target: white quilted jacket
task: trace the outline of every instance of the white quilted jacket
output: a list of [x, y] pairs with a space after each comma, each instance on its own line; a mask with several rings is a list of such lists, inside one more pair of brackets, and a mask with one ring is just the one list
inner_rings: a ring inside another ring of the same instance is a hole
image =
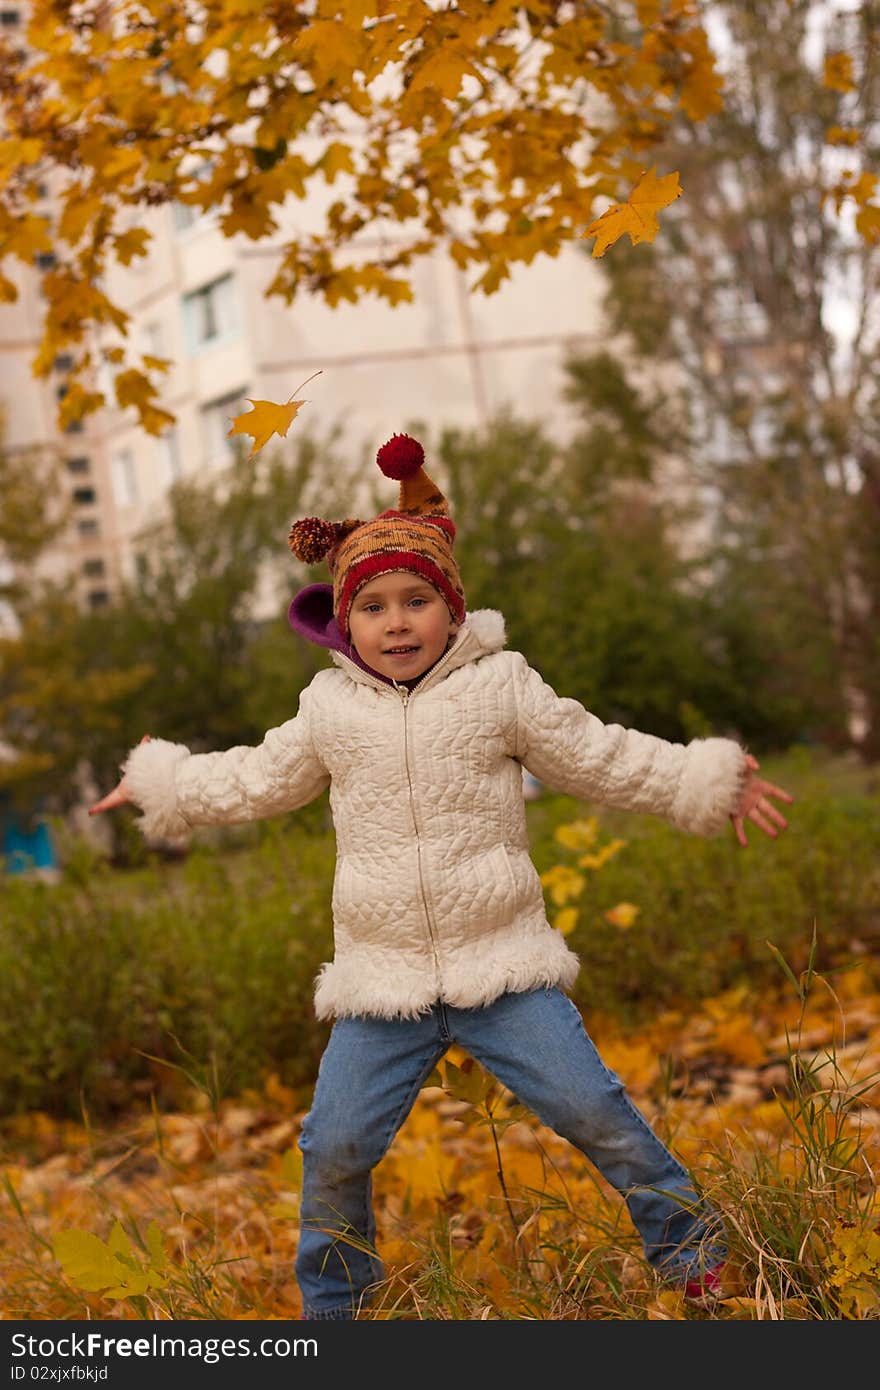
[[686, 831], [712, 836], [726, 827], [745, 776], [744, 750], [730, 739], [712, 738], [681, 745], [600, 721], [573, 699], [559, 698], [520, 654], [504, 650], [504, 618], [490, 609], [470, 614], [452, 646], [412, 692], [383, 682], [339, 652], [301, 694], [297, 716], [267, 733], [261, 745], [193, 755], [183, 746], [156, 739], [132, 749], [124, 769], [132, 799], [144, 812], [139, 824], [148, 837], [184, 838], [194, 825], [242, 822], [290, 811], [311, 801], [328, 786], [338, 846], [333, 897], [334, 959], [320, 969], [314, 996], [320, 1018], [345, 1015], [414, 1016], [439, 1000], [458, 1007], [484, 1006], [506, 991], [553, 985], [570, 988], [580, 962], [547, 919], [540, 880], [530, 857], [523, 794], [522, 766], [549, 787], [596, 804], [659, 815]]

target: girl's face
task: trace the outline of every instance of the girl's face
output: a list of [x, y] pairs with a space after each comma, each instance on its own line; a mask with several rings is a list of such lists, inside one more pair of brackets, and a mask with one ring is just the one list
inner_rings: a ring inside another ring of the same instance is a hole
[[349, 613], [350, 640], [363, 661], [379, 674], [401, 681], [417, 678], [429, 669], [445, 651], [450, 639], [458, 630], [440, 593], [431, 583], [412, 572], [397, 570], [379, 576], [367, 584], [357, 593]]

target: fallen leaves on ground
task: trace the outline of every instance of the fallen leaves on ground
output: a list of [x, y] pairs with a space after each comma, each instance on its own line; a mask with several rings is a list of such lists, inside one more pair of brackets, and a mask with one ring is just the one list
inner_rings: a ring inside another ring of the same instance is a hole
[[[223, 1319], [296, 1318], [301, 1305], [294, 1275], [301, 1166], [296, 1141], [308, 1101], [270, 1076], [263, 1089], [210, 1106], [197, 1092], [189, 1109], [135, 1113], [109, 1128], [58, 1120], [39, 1112], [5, 1119], [0, 1126], [0, 1316], [7, 1320], [210, 1316]], [[602, 1311], [578, 1311], [599, 1249], [615, 1249], [623, 1295], [639, 1300], [639, 1316], [657, 1321], [698, 1316], [675, 1291], [654, 1286], [622, 1203], [575, 1149], [521, 1110], [501, 1129], [502, 1187], [490, 1128], [474, 1120], [463, 1089], [426, 1087], [374, 1177], [379, 1249], [389, 1277], [367, 1317], [598, 1317]], [[746, 1169], [760, 1152], [775, 1156], [783, 1182], [791, 1127], [784, 1108], [794, 1034], [799, 1066], [821, 1068], [835, 1058], [829, 1084], [860, 1092], [840, 1125], [857, 1127], [867, 1164], [880, 1158], [880, 995], [859, 990], [858, 969], [844, 976], [838, 991], [817, 989], [799, 1018], [798, 1000], [757, 1001], [744, 989], [731, 991], [693, 1012], [664, 1011], [641, 1033], [624, 1033], [602, 1018], [587, 1021], [606, 1064], [623, 1076], [633, 1100], [696, 1174], [712, 1152], [738, 1152]], [[864, 1272], [873, 1258], [871, 1238], [841, 1233], [830, 1252], [829, 1274], [861, 1316], [872, 1287]], [[769, 1315], [753, 1290], [741, 1284], [712, 1317], [751, 1318]], [[432, 1244], [454, 1270], [459, 1299], [432, 1286], [444, 1261], [431, 1256]], [[451, 1050], [449, 1077], [468, 1077], [466, 1054]], [[79, 1288], [70, 1283], [64, 1269], [86, 1269]], [[130, 1272], [111, 1287], [115, 1258]], [[176, 1301], [170, 1305], [155, 1301], [160, 1291]]]

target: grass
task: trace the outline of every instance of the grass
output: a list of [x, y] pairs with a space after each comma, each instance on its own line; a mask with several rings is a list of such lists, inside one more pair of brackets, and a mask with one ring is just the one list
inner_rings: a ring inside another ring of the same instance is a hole
[[[38, 1110], [76, 1119], [84, 1106], [98, 1118], [156, 1099], [172, 1104], [194, 1074], [213, 1077], [225, 1095], [240, 1092], [274, 1071], [285, 1085], [306, 1095], [328, 1034], [312, 1015], [313, 976], [332, 951], [330, 906], [336, 847], [324, 805], [302, 815], [216, 833], [200, 832], [182, 863], [147, 855], [141, 867], [117, 872], [81, 843], [67, 846], [64, 878], [58, 885], [0, 879], [0, 1107], [5, 1114]], [[814, 935], [820, 952], [812, 967], [833, 978], [858, 963], [873, 972], [880, 924], [880, 800], [875, 773], [799, 750], [761, 770], [796, 795], [789, 829], [774, 843], [751, 828], [749, 850], [739, 849], [732, 835], [709, 841], [684, 835], [653, 818], [600, 813], [603, 838], [620, 835], [625, 848], [587, 881], [571, 943], [584, 963], [572, 994], [586, 1015], [642, 1027], [664, 1010], [688, 1008], [731, 989], [776, 981], [778, 952], [803, 971]], [[572, 857], [554, 838], [555, 827], [594, 812], [571, 798], [549, 795], [527, 806], [534, 861], [541, 871]], [[603, 914], [622, 900], [640, 908], [629, 930], [613, 926]]]
[[[368, 1320], [872, 1320], [880, 1318], [880, 1212], [876, 1182], [880, 1135], [874, 1120], [880, 1086], [869, 1061], [880, 1056], [880, 999], [870, 999], [872, 1024], [856, 1061], [845, 1024], [864, 1003], [849, 976], [848, 997], [839, 997], [815, 968], [815, 941], [805, 971], [796, 974], [781, 956], [775, 998], [763, 999], [764, 1015], [785, 1041], [768, 1045], [763, 1065], [780, 1059], [782, 1073], [760, 1105], [719, 1085], [714, 1096], [665, 1085], [662, 1069], [633, 1078], [632, 1095], [662, 1137], [681, 1153], [723, 1221], [730, 1249], [727, 1280], [731, 1297], [707, 1308], [687, 1303], [649, 1270], [621, 1201], [569, 1146], [541, 1126], [488, 1078], [462, 1086], [460, 1070], [425, 1090], [375, 1177], [379, 1247], [387, 1272], [360, 1316]], [[187, 1115], [154, 1111], [151, 1122], [91, 1129], [31, 1116], [30, 1146], [41, 1162], [3, 1161], [7, 1203], [0, 1202], [0, 1313], [5, 1318], [222, 1320], [292, 1318], [300, 1307], [290, 1272], [295, 1251], [298, 1173], [293, 1142], [300, 1116], [290, 1114], [293, 1097], [276, 1083], [259, 1094], [224, 1099], [208, 1079], [192, 1086]], [[155, 1275], [150, 1287], [113, 1290], [63, 1262], [62, 1240], [80, 1242], [87, 1231], [127, 1252], [122, 1279]], [[597, 1041], [603, 1054], [622, 1041], [613, 1031]], [[287, 1127], [277, 1146], [266, 1142], [284, 1115]], [[249, 1113], [255, 1148], [241, 1146]]]

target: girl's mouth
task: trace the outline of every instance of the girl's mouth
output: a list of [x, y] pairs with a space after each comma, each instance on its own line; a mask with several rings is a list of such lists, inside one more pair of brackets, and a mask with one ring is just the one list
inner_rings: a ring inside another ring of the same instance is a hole
[[397, 656], [401, 657], [410, 655], [418, 649], [416, 646], [410, 646], [406, 647], [402, 647], [387, 649], [384, 654], [391, 656]]

